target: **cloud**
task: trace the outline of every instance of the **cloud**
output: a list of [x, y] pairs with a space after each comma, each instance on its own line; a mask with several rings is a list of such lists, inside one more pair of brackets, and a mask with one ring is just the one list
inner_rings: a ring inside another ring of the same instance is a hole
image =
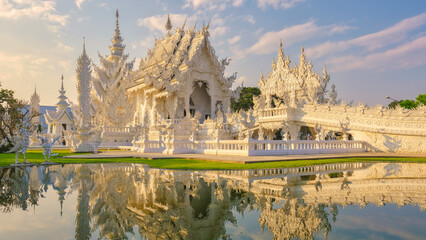
[[52, 1], [42, 1], [20, 0], [4, 0], [0, 2], [0, 18], [10, 19], [17, 20], [23, 18], [28, 18], [41, 19], [48, 22], [62, 26], [66, 26], [69, 15], [62, 15], [56, 14], [56, 2]]
[[73, 51], [74, 48], [70, 46], [64, 44], [60, 42], [58, 44], [58, 48], [64, 51], [70, 52]]
[[426, 36], [422, 36], [412, 41], [386, 51], [363, 56], [357, 56], [351, 55], [332, 58], [328, 60], [331, 66], [330, 68], [335, 72], [342, 71], [346, 71], [362, 69], [371, 69], [381, 71], [392, 69], [400, 69], [409, 68], [426, 65]]
[[[261, 36], [257, 42], [248, 49], [248, 53], [259, 54], [267, 54], [276, 51], [277, 46], [280, 38], [287, 46], [292, 44], [295, 42], [300, 42], [308, 39], [315, 36], [316, 37], [326, 34], [333, 34], [338, 25], [332, 25], [320, 26], [316, 25], [315, 20], [311, 20], [305, 23], [285, 28], [279, 31], [272, 31], [268, 32]], [[347, 28], [344, 26], [339, 26], [342, 28]]]
[[228, 6], [239, 7], [243, 5], [244, 1], [245, 0], [213, 0], [215, 1], [207, 0], [185, 0], [185, 4], [184, 4], [183, 8], [191, 8], [195, 10], [200, 8], [200, 9], [212, 11], [221, 11], [225, 10]]
[[228, 32], [229, 28], [230, 27], [224, 26], [219, 26], [210, 30], [209, 31], [212, 38], [214, 38], [225, 35]]
[[257, 3], [258, 7], [264, 9], [265, 9], [269, 6], [273, 7], [275, 9], [287, 9], [295, 7], [296, 4], [300, 2], [304, 2], [306, 0], [258, 0]]
[[241, 85], [242, 83], [247, 81], [247, 77], [245, 76], [241, 76], [239, 77], [238, 77], [234, 83], [236, 85]]
[[252, 15], [248, 15], [244, 17], [243, 20], [253, 25], [253, 24], [257, 23], [256, 22], [253, 16]]
[[78, 8], [81, 9], [81, 6], [83, 2], [88, 1], [86, 0], [75, 0], [75, 3]]
[[[139, 26], [143, 26], [148, 28], [152, 31], [158, 31], [165, 32], [165, 26], [167, 19], [167, 15], [156, 15], [150, 17], [138, 19], [137, 21], [137, 25]], [[181, 27], [185, 21], [185, 19], [187, 19], [186, 26], [190, 26], [194, 24], [197, 20], [196, 16], [187, 17], [187, 15], [185, 14], [170, 14], [170, 17], [173, 27]]]
[[243, 5], [244, 1], [245, 0], [234, 0], [232, 5], [235, 7], [239, 7]]
[[370, 51], [381, 48], [387, 45], [400, 42], [407, 39], [409, 33], [414, 30], [426, 24], [426, 13], [424, 13], [419, 15], [409, 18], [403, 20], [392, 26], [381, 31], [369, 34], [356, 38], [344, 41], [332, 42], [326, 42], [315, 47], [307, 51], [310, 56], [315, 57], [320, 57], [329, 54], [344, 51], [350, 48], [355, 47], [364, 47]]
[[241, 36], [237, 35], [232, 38], [228, 39], [228, 43], [231, 45], [232, 45], [238, 42], [241, 38]]
[[[153, 31], [165, 32], [165, 24], [167, 20], [168, 15], [164, 14], [165, 15], [157, 15], [145, 18], [137, 19], [137, 25], [146, 27]], [[210, 21], [210, 29], [209, 31], [212, 38], [225, 35], [229, 31], [229, 27], [224, 25], [226, 21], [217, 14], [215, 14]], [[198, 14], [193, 15], [189, 17], [185, 14], [170, 14], [170, 18], [173, 26], [173, 28], [180, 27], [182, 26], [186, 18], [186, 27], [190, 26], [194, 26], [197, 21], [200, 27], [200, 21], [198, 20], [204, 16]], [[206, 24], [208, 23], [202, 22]]]

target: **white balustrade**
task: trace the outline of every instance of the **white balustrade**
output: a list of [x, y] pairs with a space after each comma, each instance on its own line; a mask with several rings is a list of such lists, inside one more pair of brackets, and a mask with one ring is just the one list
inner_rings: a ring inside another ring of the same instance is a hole
[[[152, 149], [156, 148], [167, 149], [172, 152], [177, 153], [196, 153], [220, 155], [260, 156], [275, 156], [295, 154], [310, 154], [333, 153], [362, 152], [367, 150], [363, 141], [343, 141], [335, 140], [325, 141], [303, 140], [293, 141], [271, 140], [246, 140], [230, 140], [208, 141], [178, 141], [164, 142], [152, 141], [136, 142], [140, 149]], [[161, 152], [159, 149], [157, 152]]]
[[104, 127], [104, 133], [129, 133], [133, 131], [135, 129], [132, 127], [117, 127], [108, 126]]

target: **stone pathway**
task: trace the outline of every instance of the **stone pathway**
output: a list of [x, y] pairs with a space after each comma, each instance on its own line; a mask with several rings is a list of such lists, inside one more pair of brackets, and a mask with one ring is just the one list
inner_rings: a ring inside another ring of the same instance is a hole
[[320, 154], [302, 155], [265, 156], [241, 156], [219, 155], [195, 154], [174, 154], [168, 155], [157, 153], [141, 153], [129, 151], [108, 151], [95, 154], [89, 154], [65, 156], [64, 158], [83, 158], [90, 159], [113, 158], [135, 158], [158, 159], [168, 159], [172, 158], [191, 159], [196, 159], [212, 161], [225, 162], [238, 163], [242, 164], [262, 162], [287, 161], [296, 160], [310, 160], [323, 159], [338, 158], [361, 157], [422, 157], [426, 158], [426, 155], [412, 154], [384, 153], [369, 152], [357, 153]]

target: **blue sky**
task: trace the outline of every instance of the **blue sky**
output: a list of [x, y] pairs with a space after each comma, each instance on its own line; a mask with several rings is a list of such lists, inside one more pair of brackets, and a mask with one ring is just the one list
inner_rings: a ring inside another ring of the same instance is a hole
[[82, 50], [82, 37], [86, 37], [87, 52], [95, 64], [99, 63], [98, 52], [106, 56], [115, 25], [115, 9], [120, 9], [120, 28], [130, 59], [145, 57], [147, 49], [153, 46], [155, 37], [162, 37], [166, 20], [169, 13], [174, 27], [181, 27], [186, 17], [188, 29], [198, 23], [197, 30], [211, 19], [210, 29], [211, 41], [219, 58], [229, 57], [233, 60], [227, 70], [227, 75], [238, 72], [237, 85], [244, 81], [244, 86], [256, 86], [262, 70], [266, 75], [271, 69], [272, 59], [276, 57], [280, 39], [282, 39], [285, 54], [290, 56], [292, 64], [298, 62], [301, 45], [306, 49], [307, 59], [311, 59], [315, 69], [320, 73], [326, 64], [331, 77], [331, 83], [335, 83], [340, 98], [347, 102], [365, 102], [371, 106], [388, 103], [387, 95], [396, 99], [415, 98], [418, 94], [426, 92], [426, 1], [388, 1], [294, 0], [177, 0], [173, 1], [155, 0], [150, 1], [138, 0], [56, 0], [0, 0], [0, 80], [2, 87], [15, 90], [17, 98], [29, 99], [36, 85], [42, 104], [52, 105], [56, 103], [62, 73], [67, 95], [74, 102], [76, 98], [75, 77], [76, 61]]

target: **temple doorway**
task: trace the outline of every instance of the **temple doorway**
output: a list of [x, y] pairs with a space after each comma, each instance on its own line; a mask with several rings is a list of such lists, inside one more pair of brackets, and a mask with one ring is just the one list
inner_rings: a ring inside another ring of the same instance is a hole
[[211, 96], [208, 94], [207, 89], [207, 85], [205, 82], [199, 81], [194, 83], [194, 86], [192, 94], [190, 96], [190, 110], [191, 116], [194, 116], [195, 112], [198, 112], [197, 111], [201, 113], [201, 122], [202, 122], [208, 118], [211, 118]]

